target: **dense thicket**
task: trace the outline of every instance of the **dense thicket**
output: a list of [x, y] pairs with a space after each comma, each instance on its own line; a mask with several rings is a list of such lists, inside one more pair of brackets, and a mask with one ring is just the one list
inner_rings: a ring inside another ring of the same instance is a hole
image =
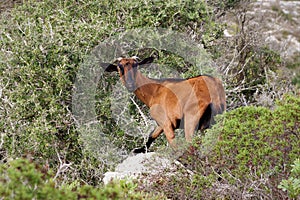
[[[100, 123], [103, 133], [113, 145], [119, 149], [117, 157], [109, 163], [109, 154], [104, 158], [101, 153], [93, 152], [92, 148], [87, 148], [81, 133], [77, 130], [76, 121], [72, 112], [72, 97], [74, 90], [74, 85], [79, 69], [87, 60], [96, 46], [107, 39], [135, 28], [164, 28], [183, 33], [191, 38], [196, 44], [200, 44], [210, 53], [212, 58], [225, 60], [218, 70], [225, 73], [224, 78], [228, 96], [229, 110], [247, 104], [265, 104], [260, 100], [263, 95], [268, 97], [267, 106], [274, 106], [274, 98], [281, 98], [284, 93], [295, 90], [285, 74], [277, 75], [277, 69], [283, 69], [284, 65], [278, 53], [271, 50], [247, 36], [247, 32], [240, 32], [236, 34], [239, 40], [232, 39], [233, 43], [228, 42], [225, 46], [222, 36], [226, 24], [220, 22], [218, 17], [223, 15], [227, 10], [239, 5], [240, 1], [165, 1], [144, 1], [138, 0], [113, 2], [108, 0], [82, 1], [45, 0], [45, 1], [26, 1], [21, 4], [1, 13], [0, 29], [0, 157], [3, 173], [0, 179], [0, 184], [6, 184], [16, 175], [8, 173], [18, 172], [15, 168], [19, 169], [22, 177], [24, 169], [14, 166], [21, 164], [28, 165], [30, 180], [35, 173], [35, 167], [26, 161], [7, 162], [17, 158], [23, 158], [28, 159], [44, 170], [51, 170], [56, 172], [51, 175], [39, 174], [33, 178], [33, 184], [39, 185], [47, 191], [54, 189], [52, 182], [60, 186], [74, 183], [77, 187], [81, 184], [99, 185], [104, 171], [111, 167], [139, 143], [143, 142], [141, 136], [129, 134], [120, 127], [111, 113], [111, 85], [116, 84], [117, 78], [113, 76], [101, 77], [96, 97], [99, 101], [95, 103], [97, 119]], [[140, 50], [133, 49], [129, 54], [137, 51], [142, 57], [154, 52], [159, 55], [158, 63], [173, 66], [184, 78], [192, 75], [187, 69], [193, 66], [178, 56], [160, 49]], [[135, 123], [143, 121], [140, 111], [147, 114], [147, 110], [132, 97], [132, 102], [127, 104], [126, 109], [132, 114]], [[241, 51], [240, 57], [232, 59], [227, 52], [236, 47]], [[237, 111], [244, 115], [227, 115], [238, 121], [248, 113], [247, 107]], [[41, 183], [40, 177], [53, 177], [55, 173], [55, 179], [45, 183]], [[243, 48], [245, 41], [251, 39], [251, 47]], [[89, 141], [93, 142], [102, 139], [88, 137]], [[31, 193], [35, 191], [24, 188], [25, 193]], [[42, 194], [33, 194], [29, 198], [35, 198]], [[293, 161], [289, 159], [283, 164], [288, 165]], [[299, 131], [294, 129], [295, 135], [299, 136]], [[232, 140], [224, 137], [224, 143]], [[12, 193], [4, 193], [8, 198]], [[83, 194], [89, 196], [82, 191], [77, 194]], [[270, 111], [265, 107], [265, 113]], [[230, 62], [230, 69], [226, 67]], [[157, 142], [157, 146], [164, 142]], [[22, 184], [28, 183], [26, 179]], [[257, 95], [261, 98], [253, 98]], [[286, 102], [287, 108], [290, 103]]]
[[[94, 47], [100, 42], [111, 36], [131, 29], [143, 27], [169, 27], [179, 31], [188, 32], [195, 28], [194, 34], [200, 37], [213, 39], [221, 30], [220, 25], [214, 22], [212, 9], [202, 2], [194, 3], [187, 1], [179, 4], [175, 1], [167, 2], [160, 1], [156, 2], [134, 1], [128, 1], [124, 7], [123, 2], [97, 1], [88, 1], [84, 2], [72, 1], [44, 1], [38, 2], [26, 3], [2, 15], [1, 32], [1, 116], [2, 120], [1, 127], [2, 137], [4, 141], [2, 157], [10, 156], [17, 157], [29, 155], [38, 161], [43, 163], [45, 158], [51, 167], [57, 166], [57, 154], [69, 162], [79, 165], [82, 161], [82, 151], [78, 136], [72, 116], [72, 89], [78, 68]], [[110, 107], [107, 105], [100, 109], [98, 115], [105, 118], [105, 127], [108, 133], [117, 132], [112, 125], [114, 123], [110, 113]], [[99, 98], [109, 98], [109, 90], [100, 91]], [[115, 80], [106, 79], [105, 82]]]

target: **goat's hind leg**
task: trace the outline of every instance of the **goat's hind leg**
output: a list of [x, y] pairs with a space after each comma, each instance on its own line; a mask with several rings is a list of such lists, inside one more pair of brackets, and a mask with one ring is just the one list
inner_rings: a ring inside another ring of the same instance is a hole
[[147, 141], [145, 145], [139, 148], [134, 149], [133, 152], [134, 153], [136, 154], [141, 153], [145, 153], [150, 147], [152, 143], [163, 131], [163, 129], [162, 128], [158, 126], [149, 136]]
[[197, 130], [200, 117], [196, 114], [194, 115], [186, 115], [185, 118], [184, 130], [185, 134], [186, 141], [190, 143], [192, 140], [192, 138], [196, 130]]

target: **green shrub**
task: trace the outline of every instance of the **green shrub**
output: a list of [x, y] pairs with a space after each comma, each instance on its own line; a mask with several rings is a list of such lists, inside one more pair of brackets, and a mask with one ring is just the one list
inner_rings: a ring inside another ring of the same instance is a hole
[[[265, 192], [270, 192], [274, 197], [279, 198], [281, 194], [277, 187], [281, 179], [289, 173], [291, 163], [300, 155], [299, 127], [300, 107], [300, 97], [286, 96], [283, 101], [279, 102], [274, 110], [270, 110], [262, 107], [242, 107], [227, 113], [222, 117], [223, 121], [207, 132], [206, 136], [213, 134], [219, 134], [219, 139], [207, 158], [212, 165], [213, 162], [214, 169], [220, 173], [222, 178], [230, 184], [237, 184], [249, 182], [262, 177], [269, 181], [264, 187]], [[249, 190], [255, 188], [248, 188]]]
[[[46, 159], [52, 169], [59, 164], [57, 153], [67, 161], [77, 166], [77, 171], [73, 172], [72, 176], [89, 179], [87, 174], [98, 172], [91, 183], [96, 184], [100, 181], [101, 175], [110, 165], [106, 159], [102, 159], [100, 154], [86, 151], [75, 125], [72, 110], [72, 95], [74, 83], [79, 66], [85, 61], [94, 47], [109, 37], [134, 28], [155, 27], [168, 28], [182, 32], [192, 31], [201, 40], [205, 43], [219, 36], [222, 32], [222, 26], [213, 21], [214, 16], [213, 9], [201, 1], [183, 1], [179, 4], [177, 0], [169, 1], [149, 1], [135, 0], [124, 2], [112, 2], [107, 0], [85, 1], [75, 1], [48, 0], [44, 1], [27, 1], [5, 13], [1, 13], [0, 20], [0, 92], [0, 115], [1, 119], [0, 130], [4, 143], [0, 148], [5, 149], [1, 153], [1, 157], [20, 157], [30, 154], [36, 162], [43, 163]], [[116, 78], [108, 78], [102, 81], [97, 96], [100, 103], [96, 103], [97, 117], [102, 127], [103, 132], [111, 139], [112, 143], [126, 152], [136, 147], [135, 143], [138, 139], [127, 135], [117, 125], [110, 113], [110, 86], [116, 82]], [[99, 132], [91, 138], [99, 139]], [[101, 159], [90, 158], [94, 156]]]
[[[174, 175], [175, 176], [161, 175], [152, 179], [161, 184], [153, 184], [152, 187], [144, 188], [145, 191], [152, 191], [153, 187], [159, 191], [164, 192], [169, 198], [176, 199], [241, 199], [250, 197], [272, 199], [286, 199], [288, 195], [277, 187], [283, 178], [288, 176], [290, 172], [292, 162], [298, 158], [300, 154], [299, 126], [300, 108], [300, 97], [286, 95], [282, 101], [278, 101], [275, 109], [271, 110], [267, 108], [250, 106], [236, 109], [219, 116], [216, 124], [203, 135], [195, 138], [194, 142], [195, 154], [186, 154], [179, 160], [184, 164], [185, 168]], [[291, 189], [298, 184], [296, 182], [288, 185], [286, 181], [282, 187]], [[158, 182], [162, 179], [166, 181]]]
[[1, 199], [29, 200], [34, 199], [42, 200], [65, 199], [71, 200], [74, 199], [97, 199], [101, 200], [108, 199], [134, 199], [138, 200], [143, 199], [166, 199], [161, 195], [157, 195], [157, 196], [136, 191], [136, 184], [130, 181], [123, 181], [115, 182], [99, 188], [88, 185], [81, 185], [76, 182], [69, 184], [65, 184], [57, 188], [54, 178], [53, 180], [53, 173], [44, 167], [38, 166], [26, 159], [17, 159], [0, 165], [0, 193]]
[[27, 160], [23, 159], [16, 159], [0, 166], [0, 196], [4, 199], [29, 199], [73, 199], [77, 196], [70, 191], [59, 190], [55, 187], [55, 183], [51, 178], [51, 172], [46, 171], [42, 172], [43, 169], [39, 169], [32, 163]]
[[294, 199], [300, 196], [300, 160], [299, 158], [295, 160], [293, 165], [292, 166], [291, 174], [290, 177], [286, 180], [282, 180], [279, 186], [277, 187], [281, 189], [284, 191], [288, 191], [288, 195], [290, 198], [294, 198]]

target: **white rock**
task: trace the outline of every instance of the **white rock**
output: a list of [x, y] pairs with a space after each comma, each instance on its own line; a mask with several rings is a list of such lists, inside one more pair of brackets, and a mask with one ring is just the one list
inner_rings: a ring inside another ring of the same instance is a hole
[[225, 37], [232, 37], [233, 35], [229, 33], [228, 29], [225, 29], [224, 32], [223, 32]]
[[171, 167], [171, 161], [166, 158], [161, 157], [157, 153], [151, 152], [152, 153], [139, 154], [131, 156], [130, 156], [121, 163], [116, 166], [115, 172], [105, 172], [103, 180], [104, 184], [106, 184], [110, 182], [110, 181], [124, 179], [132, 179], [136, 178], [141, 174], [158, 174], [164, 169]]

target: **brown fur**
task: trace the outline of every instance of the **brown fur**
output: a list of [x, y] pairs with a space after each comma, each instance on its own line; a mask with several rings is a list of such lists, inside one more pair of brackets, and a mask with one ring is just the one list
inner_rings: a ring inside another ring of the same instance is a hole
[[226, 109], [225, 94], [224, 89], [220, 80], [216, 78], [208, 76], [200, 76], [188, 79], [178, 80], [173, 79], [159, 80], [151, 79], [142, 75], [140, 71], [137, 70], [138, 63], [136, 59], [130, 58], [123, 58], [118, 60], [118, 67], [114, 70], [105, 70], [108, 71], [114, 71], [118, 70], [121, 80], [129, 90], [134, 92], [137, 97], [150, 108], [151, 117], [156, 121], [158, 126], [150, 135], [145, 147], [140, 148], [133, 151], [136, 153], [144, 152], [159, 135], [164, 132], [169, 143], [173, 147], [177, 146], [174, 142], [175, 135], [174, 130], [178, 128], [184, 128], [186, 141], [190, 142], [195, 131], [198, 130], [203, 130], [209, 127], [213, 121], [214, 116], [221, 113]]

